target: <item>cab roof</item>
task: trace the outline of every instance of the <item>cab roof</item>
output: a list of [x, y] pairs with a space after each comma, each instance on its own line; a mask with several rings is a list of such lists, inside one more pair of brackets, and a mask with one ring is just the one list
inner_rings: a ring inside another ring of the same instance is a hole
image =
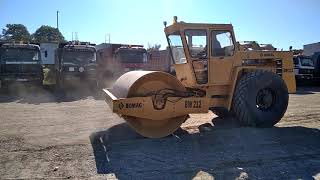
[[39, 45], [33, 44], [25, 44], [9, 43], [6, 43], [2, 44], [1, 48], [12, 48], [27, 49], [31, 49], [40, 50], [40, 49]]
[[137, 52], [146, 53], [147, 52], [145, 48], [119, 48], [114, 52], [116, 53], [120, 53], [133, 52]]
[[171, 33], [182, 30], [189, 29], [211, 29], [222, 30], [226, 30], [233, 31], [233, 27], [232, 24], [217, 24], [199, 23], [187, 23], [182, 21], [178, 22], [176, 22], [174, 21], [172, 25], [165, 27], [165, 32], [170, 34]]
[[62, 48], [66, 49], [71, 50], [80, 50], [87, 51], [91, 51], [95, 52], [96, 50], [94, 46], [90, 45], [81, 45], [67, 44], [69, 45], [66, 45]]

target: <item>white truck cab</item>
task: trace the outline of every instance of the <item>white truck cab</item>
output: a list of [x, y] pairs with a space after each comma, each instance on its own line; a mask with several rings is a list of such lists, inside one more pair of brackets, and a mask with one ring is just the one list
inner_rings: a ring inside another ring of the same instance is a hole
[[311, 57], [302, 55], [297, 55], [293, 57], [294, 65], [294, 69], [295, 75], [297, 80], [312, 79], [313, 79], [314, 75], [314, 64]]

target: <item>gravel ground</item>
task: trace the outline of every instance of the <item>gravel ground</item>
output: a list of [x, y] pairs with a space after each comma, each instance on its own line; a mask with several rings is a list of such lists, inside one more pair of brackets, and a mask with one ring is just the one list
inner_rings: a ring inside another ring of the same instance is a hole
[[297, 94], [290, 95], [289, 106], [284, 118], [273, 128], [260, 129], [239, 127], [232, 118], [221, 119], [211, 113], [192, 116], [175, 135], [160, 139], [149, 139], [143, 138], [136, 134], [117, 115], [113, 115], [100, 94], [92, 96], [93, 92], [87, 91], [81, 92], [69, 91], [64, 95], [56, 95], [47, 90], [22, 92], [15, 94], [0, 94], [0, 179], [34, 179], [41, 178], [102, 179], [247, 179], [320, 179], [320, 88], [311, 87], [299, 88]]

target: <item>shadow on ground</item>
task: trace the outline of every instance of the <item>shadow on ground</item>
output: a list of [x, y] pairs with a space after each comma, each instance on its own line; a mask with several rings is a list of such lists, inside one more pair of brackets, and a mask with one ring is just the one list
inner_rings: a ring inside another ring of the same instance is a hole
[[297, 90], [295, 94], [300, 95], [313, 94], [317, 92], [320, 92], [320, 82], [317, 82], [317, 84], [312, 83], [310, 86], [310, 83], [298, 84], [297, 85]]
[[70, 88], [61, 90], [57, 90], [52, 86], [42, 86], [44, 87], [36, 86], [31, 86], [27, 87], [23, 86], [24, 87], [18, 87], [7, 89], [2, 89], [0, 92], [0, 103], [7, 102], [12, 102], [32, 104], [37, 104], [53, 102], [68, 102], [91, 98], [98, 100], [102, 100], [104, 98], [102, 90], [96, 89], [90, 89], [90, 87], [86, 87], [82, 86], [74, 88]]
[[320, 172], [320, 145], [319, 141], [320, 137], [320, 130], [302, 127], [278, 127], [261, 129], [251, 128], [241, 128], [237, 125], [230, 123], [226, 123], [218, 124], [223, 120], [214, 118], [213, 122], [217, 123], [214, 126], [207, 124], [199, 126], [200, 133], [193, 134], [189, 134], [185, 131], [181, 130], [174, 136], [158, 139], [149, 139], [141, 137], [134, 132], [125, 124], [119, 124], [105, 131], [92, 133], [90, 137], [96, 164], [97, 173], [101, 174], [114, 173], [117, 178], [122, 179], [191, 179], [195, 177], [203, 178], [212, 177], [216, 179], [231, 179], [240, 178], [244, 179], [248, 178], [255, 179], [308, 179]]

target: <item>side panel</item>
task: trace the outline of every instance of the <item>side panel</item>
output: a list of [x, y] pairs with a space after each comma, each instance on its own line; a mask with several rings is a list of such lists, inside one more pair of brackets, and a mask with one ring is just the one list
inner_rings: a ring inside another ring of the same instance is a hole
[[293, 53], [289, 51], [241, 51], [239, 52], [241, 61], [247, 59], [260, 59], [277, 60], [281, 60], [282, 62], [282, 72], [281, 72], [283, 80], [284, 80], [287, 86], [289, 93], [295, 93], [296, 91], [296, 84], [294, 70], [293, 57]]
[[295, 93], [296, 91], [296, 83], [294, 70], [294, 66], [292, 58], [292, 55], [291, 57], [287, 55], [284, 54], [283, 58], [282, 59], [282, 77], [286, 83], [289, 93]]
[[184, 64], [176, 64], [174, 65], [176, 72], [177, 79], [186, 87], [194, 87], [196, 84], [193, 68], [189, 66], [191, 65], [187, 63]]
[[214, 59], [210, 59], [209, 62], [209, 84], [218, 84], [225, 85], [229, 84], [230, 79], [230, 75], [232, 68], [234, 60], [233, 61], [234, 57], [221, 57], [224, 59], [218, 59], [220, 60]]
[[[271, 69], [265, 68], [262, 65], [261, 67], [257, 66], [245, 66], [237, 68], [233, 71], [233, 73], [232, 78], [233, 76], [232, 82], [229, 93], [227, 105], [228, 110], [232, 109], [231, 108], [233, 95], [236, 87], [237, 82], [241, 77], [242, 72], [245, 71], [254, 71], [258, 69], [262, 69], [269, 70]], [[283, 78], [287, 86], [289, 94], [290, 93], [295, 93], [296, 91], [296, 86], [294, 74], [293, 72], [293, 77], [292, 77], [291, 73], [284, 74], [285, 78], [284, 76]]]

